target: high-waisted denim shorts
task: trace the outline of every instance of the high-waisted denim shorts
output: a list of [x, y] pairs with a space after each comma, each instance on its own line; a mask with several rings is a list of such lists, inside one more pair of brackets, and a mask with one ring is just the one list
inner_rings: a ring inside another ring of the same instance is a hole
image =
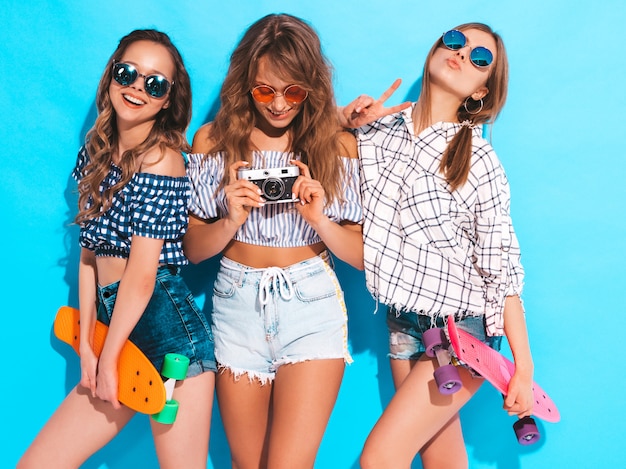
[[271, 267], [263, 269], [252, 268], [223, 257], [214, 286], [212, 323], [215, 340], [215, 352], [219, 366], [231, 370], [236, 378], [246, 373], [250, 380], [257, 379], [264, 383], [272, 381], [278, 368], [282, 365], [317, 359], [343, 358], [347, 362], [352, 361], [347, 346], [347, 315], [343, 294], [334, 271], [330, 255], [325, 252], [320, 255], [285, 268]]
[[[387, 312], [387, 324], [389, 331], [389, 342], [390, 350], [389, 357], [395, 359], [408, 359], [417, 360], [426, 351], [422, 339], [423, 332], [434, 327], [445, 328], [445, 322], [442, 316], [434, 317], [413, 312], [400, 311], [390, 306]], [[499, 350], [502, 338], [498, 336], [490, 337], [486, 336], [485, 320], [484, 316], [457, 315], [455, 319], [456, 326], [461, 330], [469, 333], [495, 350]]]
[[[190, 361], [187, 377], [192, 377], [207, 371], [217, 371], [214, 353], [214, 345], [211, 328], [203, 313], [198, 309], [192, 294], [179, 274], [179, 269], [174, 266], [160, 266], [157, 272], [154, 292], [145, 310], [129, 338], [150, 360], [157, 370], [161, 370], [164, 357], [167, 353], [177, 353], [188, 357]], [[109, 326], [119, 286], [119, 282], [102, 287], [98, 286], [97, 305], [97, 315], [99, 320]]]

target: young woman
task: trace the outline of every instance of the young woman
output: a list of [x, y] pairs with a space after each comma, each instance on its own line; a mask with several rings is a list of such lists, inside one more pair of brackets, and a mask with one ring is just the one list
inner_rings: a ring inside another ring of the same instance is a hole
[[419, 451], [424, 468], [460, 468], [468, 465], [458, 412], [484, 381], [460, 367], [463, 388], [453, 395], [443, 395], [432, 385], [435, 360], [425, 357], [421, 333], [454, 319], [460, 327], [499, 350], [502, 334], [507, 336], [517, 366], [503, 406], [511, 413], [522, 417], [531, 414], [533, 366], [521, 300], [523, 277], [519, 247], [509, 215], [509, 188], [504, 171], [490, 144], [482, 137], [482, 125], [493, 122], [503, 107], [507, 94], [508, 66], [502, 39], [486, 25], [470, 22], [447, 32], [436, 42], [426, 58], [420, 99], [409, 108], [368, 125], [362, 125], [385, 113], [383, 102], [397, 86], [398, 82], [377, 101], [362, 96], [343, 109], [343, 124], [357, 129], [363, 181], [365, 264], [367, 286], [377, 300], [388, 305], [391, 367], [396, 393], [364, 444], [361, 462], [363, 468], [408, 468]]
[[340, 131], [331, 83], [330, 68], [321, 51], [320, 42], [314, 30], [302, 20], [288, 15], [268, 15], [249, 27], [231, 57], [230, 66], [221, 91], [221, 107], [214, 121], [202, 127], [195, 136], [188, 172], [193, 186], [190, 225], [184, 240], [185, 252], [193, 263], [223, 253], [213, 292], [213, 327], [219, 371], [216, 386], [220, 410], [235, 468], [312, 468], [342, 380], [345, 362], [351, 360], [347, 347], [346, 308], [328, 250], [356, 268], [362, 268], [363, 250], [356, 142], [351, 134]]
[[[179, 274], [179, 268], [187, 262], [182, 249], [182, 237], [188, 224], [187, 204], [190, 190], [182, 152], [188, 150], [185, 134], [191, 115], [191, 94], [189, 78], [179, 53], [166, 34], [152, 30], [136, 30], [123, 38], [105, 68], [97, 93], [98, 117], [79, 153], [73, 176], [78, 182], [81, 256], [79, 267], [79, 278], [81, 379], [41, 431], [18, 464], [20, 469], [48, 467], [76, 468], [114, 437], [134, 415], [134, 411], [118, 403], [118, 357], [124, 342], [129, 338], [142, 350], [160, 371], [165, 353], [178, 353], [191, 358], [187, 378], [177, 383], [173, 396], [180, 404], [174, 425], [151, 422], [159, 464], [163, 468], [206, 468], [216, 365], [210, 328]], [[96, 319], [110, 326], [100, 358], [95, 355], [90, 345]]]

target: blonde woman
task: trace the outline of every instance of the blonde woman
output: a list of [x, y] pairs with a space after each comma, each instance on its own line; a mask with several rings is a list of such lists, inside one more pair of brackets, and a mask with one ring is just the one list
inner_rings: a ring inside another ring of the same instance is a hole
[[365, 265], [367, 285], [376, 300], [388, 306], [387, 318], [392, 372], [396, 393], [366, 441], [361, 459], [362, 468], [409, 468], [416, 454], [420, 454], [424, 468], [461, 468], [469, 465], [458, 414], [484, 381], [461, 367], [462, 388], [453, 395], [443, 395], [432, 385], [435, 360], [426, 357], [422, 335], [429, 328], [442, 327], [449, 320], [497, 350], [505, 334], [512, 349], [516, 367], [504, 405], [507, 412], [523, 417], [531, 414], [533, 365], [520, 295], [524, 273], [520, 261], [520, 251], [511, 220], [509, 188], [506, 175], [491, 145], [482, 136], [482, 126], [495, 120], [505, 103], [508, 83], [508, 63], [502, 39], [487, 24], [467, 23], [446, 32], [435, 42], [426, 59], [420, 96], [409, 108], [367, 124], [387, 112], [382, 106], [397, 84], [376, 101], [362, 96], [343, 109], [343, 125], [356, 128], [363, 178]]

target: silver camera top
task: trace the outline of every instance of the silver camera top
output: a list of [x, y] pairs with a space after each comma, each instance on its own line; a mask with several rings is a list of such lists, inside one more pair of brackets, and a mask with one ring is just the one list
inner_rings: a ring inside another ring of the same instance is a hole
[[250, 181], [260, 188], [264, 199], [269, 204], [274, 203], [293, 202], [299, 200], [293, 197], [292, 188], [295, 181], [300, 174], [298, 166], [292, 165], [283, 167], [254, 169], [244, 168], [238, 169], [238, 179], [242, 179]]
[[293, 164], [289, 166], [273, 168], [262, 168], [258, 169], [250, 168], [240, 168], [238, 171], [238, 179], [244, 179], [252, 181], [256, 180], [260, 180], [272, 177], [275, 178], [296, 177], [297, 178], [300, 174], [299, 168]]

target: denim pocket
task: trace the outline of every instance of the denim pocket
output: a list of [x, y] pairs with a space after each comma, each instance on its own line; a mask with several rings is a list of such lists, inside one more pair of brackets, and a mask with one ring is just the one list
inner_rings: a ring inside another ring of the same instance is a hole
[[293, 286], [297, 297], [302, 301], [307, 302], [311, 302], [327, 298], [338, 295], [339, 290], [339, 284], [334, 272], [331, 273], [321, 270], [313, 275], [300, 280], [294, 283]]
[[216, 279], [214, 283], [213, 291], [214, 295], [223, 298], [229, 298], [233, 296], [235, 292], [236, 288], [236, 282], [230, 277], [220, 272], [218, 272]]

